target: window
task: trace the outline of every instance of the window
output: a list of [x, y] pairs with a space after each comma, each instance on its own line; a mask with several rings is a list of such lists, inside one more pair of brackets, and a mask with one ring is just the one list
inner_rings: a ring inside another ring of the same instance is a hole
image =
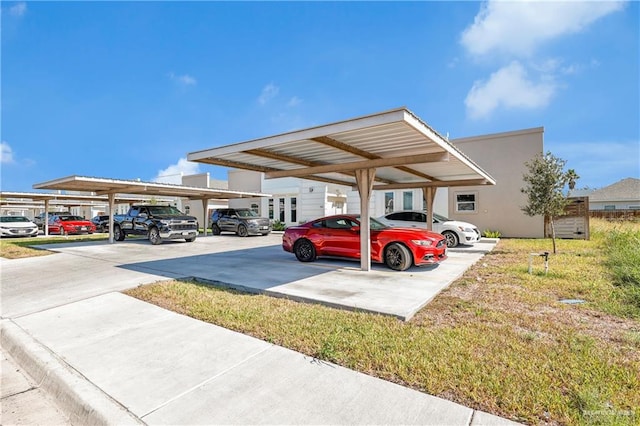
[[613, 211], [611, 210], [616, 210], [616, 209], [615, 205], [605, 205], [604, 208], [604, 210]]
[[394, 196], [393, 192], [386, 192], [385, 195], [385, 213], [389, 213], [394, 211], [394, 199], [393, 201]]
[[284, 198], [280, 198], [279, 201], [279, 218], [280, 222], [285, 222], [285, 200]]
[[412, 210], [413, 208], [413, 192], [407, 191], [403, 193], [403, 209], [406, 210]]
[[274, 199], [269, 199], [268, 202], [268, 215], [269, 219], [274, 219]]
[[631, 210], [640, 210], [640, 205], [630, 205], [629, 208]]
[[456, 193], [455, 206], [456, 212], [477, 212], [477, 193], [473, 193]]
[[297, 219], [297, 201], [295, 197], [292, 197], [291, 200], [291, 208], [290, 206], [291, 214], [291, 222], [296, 223]]
[[259, 216], [259, 207], [257, 203], [252, 203], [250, 207], [251, 211], [252, 211], [257, 214], [255, 215], [258, 216]]

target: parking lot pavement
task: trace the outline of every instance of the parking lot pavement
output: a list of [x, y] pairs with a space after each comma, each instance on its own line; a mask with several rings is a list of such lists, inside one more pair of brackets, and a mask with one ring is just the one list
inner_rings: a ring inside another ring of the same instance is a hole
[[[495, 239], [473, 245], [448, 250], [448, 259], [436, 266], [414, 267], [402, 272], [392, 271], [384, 265], [374, 264], [371, 271], [359, 271], [359, 262], [330, 259], [322, 259], [309, 263], [298, 262], [294, 255], [281, 249], [281, 235], [273, 234], [265, 237], [239, 238], [233, 235], [212, 236], [200, 238], [193, 243], [167, 242], [158, 246], [150, 246], [146, 240], [134, 240], [113, 244], [99, 242], [52, 245], [46, 247], [68, 256], [58, 262], [51, 260], [52, 268], [59, 271], [59, 278], [64, 280], [74, 270], [80, 280], [75, 285], [78, 297], [88, 297], [94, 290], [88, 281], [97, 277], [84, 274], [82, 265], [103, 265], [93, 267], [99, 276], [115, 274], [120, 277], [119, 284], [110, 279], [111, 286], [102, 290], [120, 290], [163, 278], [189, 277], [246, 290], [305, 301], [319, 302], [333, 307], [379, 313], [407, 320], [495, 246]], [[39, 304], [35, 300], [24, 301], [18, 305]], [[55, 280], [57, 271], [48, 279]]]

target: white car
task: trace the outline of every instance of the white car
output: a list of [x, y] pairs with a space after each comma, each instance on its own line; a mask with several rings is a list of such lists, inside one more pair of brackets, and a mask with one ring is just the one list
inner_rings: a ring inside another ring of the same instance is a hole
[[0, 236], [4, 237], [6, 236], [27, 237], [38, 236], [38, 229], [37, 225], [26, 217], [22, 216], [0, 216]]
[[[443, 235], [446, 239], [448, 247], [454, 247], [460, 244], [472, 245], [480, 239], [480, 233], [478, 229], [475, 225], [465, 222], [451, 220], [441, 215], [433, 213], [433, 231], [437, 232]], [[378, 220], [387, 225], [395, 227], [412, 227], [427, 228], [426, 217], [426, 213], [422, 211], [397, 211], [385, 215], [378, 218]]]

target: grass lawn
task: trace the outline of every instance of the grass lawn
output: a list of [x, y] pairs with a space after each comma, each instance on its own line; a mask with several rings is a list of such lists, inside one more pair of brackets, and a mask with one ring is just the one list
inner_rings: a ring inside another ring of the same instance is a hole
[[0, 239], [0, 257], [11, 259], [39, 256], [53, 254], [49, 251], [35, 248], [32, 246], [47, 244], [103, 240], [108, 239], [108, 234], [102, 233], [98, 233], [100, 234], [61, 236], [35, 237], [19, 238], [4, 238]]
[[[533, 275], [528, 273], [528, 253], [551, 249], [551, 240], [502, 239], [495, 249], [406, 323], [385, 316], [345, 311], [182, 281], [167, 281], [131, 289], [127, 294], [189, 316], [234, 330], [328, 361], [478, 409], [528, 424], [640, 424], [640, 262], [628, 264], [640, 256], [640, 224], [614, 224], [593, 220], [590, 241], [558, 240], [558, 254], [549, 256], [549, 273], [545, 275], [538, 259]], [[583, 304], [563, 304], [561, 299], [582, 299]]]

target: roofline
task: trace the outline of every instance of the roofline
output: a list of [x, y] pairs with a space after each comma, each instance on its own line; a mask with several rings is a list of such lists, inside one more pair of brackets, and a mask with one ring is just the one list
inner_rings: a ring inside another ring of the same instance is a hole
[[529, 128], [520, 130], [501, 132], [482, 135], [465, 137], [457, 138], [450, 139], [450, 143], [458, 143], [484, 139], [493, 139], [507, 137], [536, 133], [544, 133], [544, 126]]

